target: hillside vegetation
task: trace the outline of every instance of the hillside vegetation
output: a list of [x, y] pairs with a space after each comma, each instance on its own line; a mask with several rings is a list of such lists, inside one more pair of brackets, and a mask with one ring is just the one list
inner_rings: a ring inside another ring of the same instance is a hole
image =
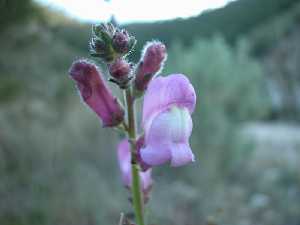
[[235, 43], [239, 37], [244, 36], [248, 33], [267, 21], [272, 20], [283, 12], [291, 9], [299, 2], [296, 0], [241, 0], [237, 1], [233, 1], [226, 6], [226, 7], [215, 10], [205, 12], [195, 17], [187, 19], [180, 19], [155, 23], [143, 23], [131, 24], [125, 27], [131, 32], [135, 34], [139, 40], [160, 39], [166, 43], [170, 43], [174, 40], [180, 40], [187, 44], [191, 44], [196, 38], [208, 38], [212, 36], [216, 33], [222, 35], [225, 39], [231, 43]]

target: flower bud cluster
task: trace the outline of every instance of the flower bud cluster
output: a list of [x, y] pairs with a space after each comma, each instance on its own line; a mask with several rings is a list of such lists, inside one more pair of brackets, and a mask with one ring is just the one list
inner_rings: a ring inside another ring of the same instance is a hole
[[126, 30], [121, 30], [115, 27], [110, 23], [105, 24], [103, 23], [98, 25], [94, 25], [92, 29], [92, 37], [90, 43], [90, 54], [95, 57], [101, 58], [104, 62], [111, 63], [116, 59], [123, 56], [127, 55], [135, 45], [136, 41], [134, 37], [129, 35]]
[[135, 38], [129, 34], [126, 30], [117, 28], [110, 23], [105, 24], [103, 23], [98, 25], [93, 26], [92, 33], [92, 37], [90, 43], [90, 54], [95, 57], [99, 58], [107, 64], [109, 72], [111, 76], [110, 81], [115, 82], [121, 89], [126, 89], [131, 78], [130, 73], [131, 75], [132, 65], [124, 58], [129, 54], [133, 48], [136, 42]]

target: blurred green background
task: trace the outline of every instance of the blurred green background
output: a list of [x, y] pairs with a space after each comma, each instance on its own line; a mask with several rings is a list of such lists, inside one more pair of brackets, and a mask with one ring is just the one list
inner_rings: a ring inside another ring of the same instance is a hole
[[[168, 225], [300, 225], [300, 18], [300, 2], [296, 0], [237, 0], [222, 8], [205, 12], [196, 17], [153, 23], [135, 23], [124, 26], [138, 39], [137, 51], [131, 58], [138, 61], [141, 47], [147, 40], [158, 39], [167, 44], [169, 56], [163, 74], [180, 72], [188, 75], [195, 87], [198, 97], [198, 105], [193, 116], [194, 126], [191, 144], [197, 159], [195, 163], [181, 168], [159, 167], [154, 169], [155, 186], [147, 212], [149, 224]], [[96, 116], [81, 104], [73, 84], [68, 77], [67, 71], [74, 59], [88, 56], [87, 45], [92, 25], [70, 19], [60, 13], [40, 6], [30, 0], [0, 0], [0, 225], [88, 225], [117, 224], [120, 212], [130, 213], [130, 205], [127, 200], [128, 192], [121, 185], [115, 150], [119, 137], [114, 131], [102, 129]]]

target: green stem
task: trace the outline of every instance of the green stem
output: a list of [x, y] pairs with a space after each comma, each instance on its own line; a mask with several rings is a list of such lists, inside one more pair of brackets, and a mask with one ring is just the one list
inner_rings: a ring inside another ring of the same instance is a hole
[[143, 208], [143, 202], [140, 185], [139, 168], [137, 161], [136, 139], [136, 129], [135, 114], [135, 110], [134, 99], [132, 95], [132, 91], [129, 87], [125, 92], [127, 109], [128, 115], [128, 134], [131, 145], [131, 159], [132, 183], [131, 188], [133, 204], [137, 225], [144, 225]]

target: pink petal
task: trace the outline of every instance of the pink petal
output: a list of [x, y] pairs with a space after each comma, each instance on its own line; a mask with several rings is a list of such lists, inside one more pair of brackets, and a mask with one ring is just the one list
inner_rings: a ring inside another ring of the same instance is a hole
[[194, 155], [188, 143], [175, 143], [170, 147], [171, 151], [172, 158], [171, 161], [171, 166], [175, 167], [184, 165], [186, 164], [194, 161]]
[[192, 129], [192, 122], [191, 117], [187, 108], [173, 106], [164, 112], [162, 112], [153, 119], [145, 128], [145, 146], [147, 147], [141, 149], [141, 158], [148, 164], [153, 166], [162, 164], [166, 162], [171, 160], [171, 165], [176, 166], [183, 165], [193, 161], [193, 155], [188, 145], [188, 140], [190, 136]]
[[143, 114], [143, 125], [145, 126], [146, 123], [158, 114], [164, 111], [173, 105], [182, 107], [186, 107], [191, 114], [193, 112], [195, 107], [196, 101], [196, 96], [195, 91], [192, 85], [186, 76], [181, 74], [174, 74], [164, 77], [158, 77], [152, 80], [149, 85], [144, 97]]
[[148, 191], [150, 187], [151, 187], [153, 182], [152, 177], [152, 173], [151, 169], [149, 169], [145, 172], [140, 172], [140, 176], [142, 184], [142, 187], [143, 191]]
[[123, 139], [119, 144], [117, 150], [118, 148], [118, 159], [120, 170], [121, 170], [122, 180], [125, 186], [130, 187], [131, 185], [131, 167], [130, 162], [131, 158], [129, 148], [130, 147], [127, 139]]
[[[122, 180], [125, 186], [130, 188], [131, 186], [132, 181], [131, 168], [131, 162], [130, 145], [127, 139], [124, 139], [119, 143], [118, 148], [118, 157], [119, 165], [121, 172], [122, 176]], [[141, 183], [143, 191], [146, 191], [151, 187], [152, 183], [151, 173], [151, 169], [149, 169], [145, 172], [140, 172], [139, 174], [141, 179]]]
[[165, 144], [159, 145], [159, 142], [157, 145], [151, 146], [151, 144], [150, 144], [146, 147], [142, 149], [141, 150], [141, 156], [143, 160], [143, 161], [152, 166], [160, 165], [170, 160], [171, 158], [171, 154], [170, 150], [168, 146], [170, 144]]

